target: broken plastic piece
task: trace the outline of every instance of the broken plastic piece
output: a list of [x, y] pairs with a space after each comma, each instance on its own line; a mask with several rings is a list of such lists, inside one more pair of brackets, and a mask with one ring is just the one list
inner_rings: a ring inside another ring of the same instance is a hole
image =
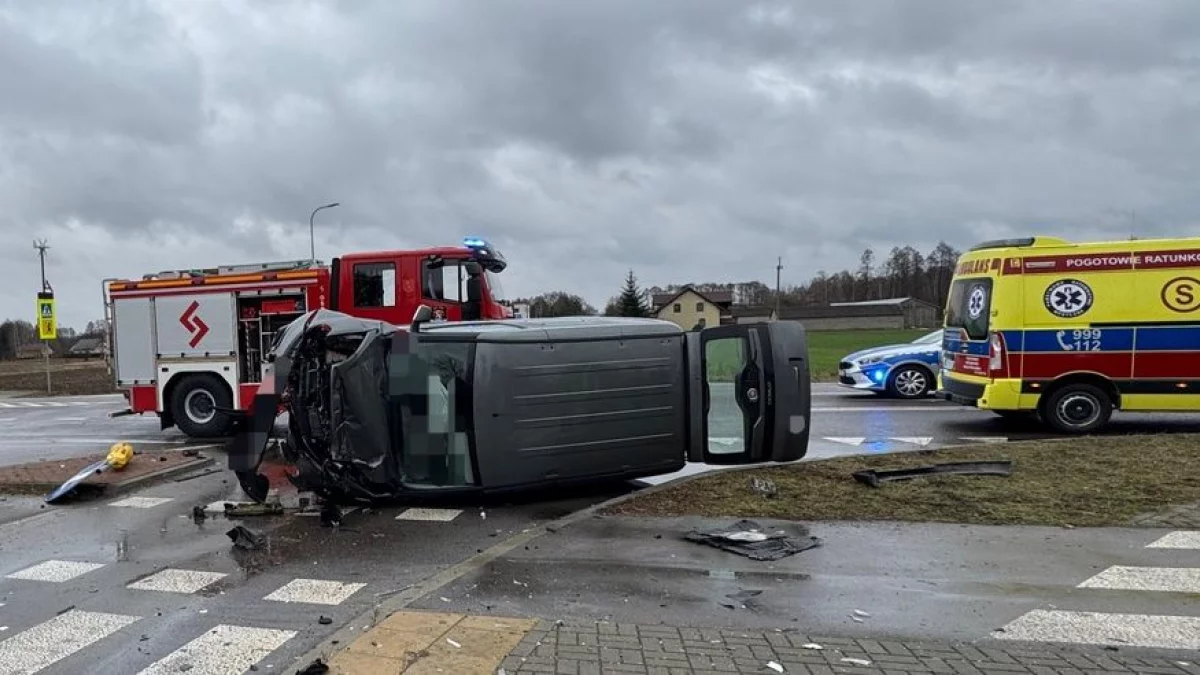
[[686, 540], [708, 545], [756, 560], [765, 561], [777, 560], [822, 545], [818, 537], [808, 536], [806, 528], [800, 527], [801, 532], [799, 537], [789, 537], [782, 529], [770, 534], [762, 533], [758, 524], [747, 520], [741, 520], [729, 527], [707, 532], [692, 531], [685, 535]]
[[245, 550], [252, 550], [259, 549], [265, 546], [266, 542], [266, 536], [256, 533], [240, 525], [238, 525], [226, 532], [227, 536], [232, 540], [235, 547]]
[[879, 487], [880, 483], [936, 475], [986, 475], [1007, 477], [1011, 475], [1012, 462], [1008, 460], [998, 460], [994, 461], [971, 461], [942, 463], [912, 468], [887, 470], [868, 469], [855, 472], [852, 475], [856, 481], [872, 487]]
[[846, 658], [842, 658], [840, 662], [848, 663], [853, 665], [866, 666], [871, 666], [871, 661], [855, 658]]
[[782, 673], [785, 672], [783, 666], [775, 661], [771, 661], [766, 664], [768, 668], [776, 672]]

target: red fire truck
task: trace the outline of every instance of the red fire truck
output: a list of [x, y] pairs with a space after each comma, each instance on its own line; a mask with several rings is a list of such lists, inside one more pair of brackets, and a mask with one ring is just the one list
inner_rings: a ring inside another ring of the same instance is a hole
[[467, 238], [462, 245], [413, 250], [357, 253], [335, 258], [329, 266], [310, 260], [234, 265], [195, 270], [177, 270], [145, 275], [141, 280], [109, 279], [104, 282], [105, 317], [109, 327], [107, 358], [110, 370], [130, 407], [121, 414], [154, 412], [160, 416], [163, 430], [173, 425], [191, 437], [208, 438], [226, 435], [233, 420], [218, 409], [249, 410], [263, 372], [262, 355], [268, 352], [276, 333], [295, 318], [312, 309], [327, 308], [368, 319], [406, 326], [420, 304], [431, 305], [437, 317], [450, 321], [512, 318], [497, 275], [507, 267], [506, 259], [483, 239]]

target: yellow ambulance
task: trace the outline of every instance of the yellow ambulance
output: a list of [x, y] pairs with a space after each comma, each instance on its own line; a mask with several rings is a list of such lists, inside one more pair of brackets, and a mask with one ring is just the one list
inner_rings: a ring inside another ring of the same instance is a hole
[[959, 258], [945, 310], [939, 397], [954, 402], [993, 411], [1005, 417], [1035, 416], [1060, 433], [1092, 433], [1107, 424], [1113, 411], [1200, 411], [1200, 237], [1076, 243], [1051, 236], [982, 242]]

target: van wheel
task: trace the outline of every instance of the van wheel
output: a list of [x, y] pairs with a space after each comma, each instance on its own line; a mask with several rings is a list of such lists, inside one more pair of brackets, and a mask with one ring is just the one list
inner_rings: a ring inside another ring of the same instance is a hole
[[228, 416], [217, 411], [217, 408], [232, 408], [231, 396], [224, 381], [211, 374], [186, 375], [173, 391], [171, 403], [173, 418], [177, 427], [187, 436], [198, 438], [208, 438], [224, 436], [228, 432], [232, 421]]
[[898, 367], [890, 376], [887, 387], [888, 393], [893, 397], [905, 399], [913, 399], [925, 397], [931, 389], [931, 378], [928, 372], [923, 368], [911, 365]]
[[1078, 434], [1085, 434], [1093, 432], [1105, 426], [1110, 418], [1113, 410], [1112, 399], [1102, 390], [1092, 385], [1079, 383], [1067, 385], [1055, 390], [1046, 398], [1041, 407], [1041, 418], [1059, 433]]

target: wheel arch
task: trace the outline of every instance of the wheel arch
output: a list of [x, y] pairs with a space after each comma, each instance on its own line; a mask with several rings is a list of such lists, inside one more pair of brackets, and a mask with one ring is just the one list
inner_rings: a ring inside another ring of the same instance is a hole
[[1109, 396], [1115, 409], [1121, 409], [1121, 392], [1112, 380], [1106, 376], [1094, 371], [1075, 371], [1057, 377], [1044, 387], [1038, 399], [1038, 407], [1057, 391], [1066, 386], [1074, 384], [1088, 384], [1096, 387]]
[[900, 369], [911, 366], [922, 370], [928, 378], [929, 382], [927, 393], [937, 389], [937, 374], [931, 365], [918, 359], [906, 359], [906, 360], [892, 364], [887, 371], [882, 383], [883, 390], [890, 392], [892, 389], [893, 380], [896, 374]]
[[195, 377], [208, 376], [218, 381], [229, 396], [231, 401], [235, 401], [236, 392], [221, 373], [216, 370], [182, 370], [171, 374], [163, 389], [161, 404], [163, 423], [164, 427], [174, 426], [176, 422], [173, 411], [173, 398], [177, 389], [184, 381]]

